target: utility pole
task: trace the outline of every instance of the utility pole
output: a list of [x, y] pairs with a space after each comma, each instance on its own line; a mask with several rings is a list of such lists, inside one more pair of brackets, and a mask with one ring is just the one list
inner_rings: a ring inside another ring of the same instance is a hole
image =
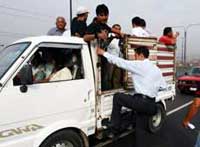
[[72, 19], [72, 0], [70, 0], [70, 27], [71, 29]]
[[186, 66], [187, 59], [186, 61], [186, 57], [187, 53], [186, 55], [187, 51], [187, 29], [188, 28], [184, 29], [184, 47], [183, 58], [183, 62]]
[[200, 26], [200, 23], [194, 23], [196, 24], [191, 24], [187, 25], [184, 31], [185, 40], [184, 43], [184, 61], [185, 65], [187, 61], [187, 55], [186, 57], [187, 53], [187, 32], [190, 27], [195, 26]]
[[184, 26], [180, 26], [182, 25], [178, 26], [172, 26], [172, 28], [182, 28], [184, 33], [183, 36], [183, 40], [184, 44], [183, 42], [182, 56], [182, 63], [185, 64], [186, 62], [186, 54], [185, 51], [186, 53], [187, 43], [186, 45], [187, 39], [187, 35], [186, 37], [187, 33], [186, 30], [187, 32], [187, 28]]

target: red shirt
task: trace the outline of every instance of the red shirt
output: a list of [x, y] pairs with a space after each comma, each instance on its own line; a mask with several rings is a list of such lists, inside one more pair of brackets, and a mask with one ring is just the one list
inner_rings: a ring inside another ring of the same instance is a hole
[[167, 36], [162, 36], [159, 38], [159, 42], [163, 43], [167, 45], [175, 45], [176, 41], [176, 39], [175, 38], [171, 38]]

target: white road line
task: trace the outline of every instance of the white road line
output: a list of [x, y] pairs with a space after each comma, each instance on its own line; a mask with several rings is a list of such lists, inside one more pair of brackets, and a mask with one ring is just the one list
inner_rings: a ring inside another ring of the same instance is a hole
[[187, 103], [172, 110], [166, 113], [168, 114], [166, 114], [167, 116], [172, 114], [186, 107], [192, 103], [194, 101], [191, 101]]

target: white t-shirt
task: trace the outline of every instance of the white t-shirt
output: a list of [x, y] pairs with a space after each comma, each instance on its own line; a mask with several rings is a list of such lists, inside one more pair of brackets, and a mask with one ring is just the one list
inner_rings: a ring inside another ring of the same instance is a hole
[[72, 79], [72, 75], [70, 70], [66, 67], [63, 68], [55, 73], [50, 79], [49, 81], [54, 81], [67, 80], [71, 80]]
[[66, 37], [71, 36], [71, 31], [70, 30], [66, 30], [62, 35], [63, 36], [68, 36]]
[[109, 53], [118, 57], [121, 55], [119, 44], [119, 39], [115, 38], [114, 38], [109, 45], [107, 50]]
[[147, 31], [140, 27], [134, 27], [136, 28], [132, 28], [132, 35], [139, 37], [150, 37], [150, 35]]

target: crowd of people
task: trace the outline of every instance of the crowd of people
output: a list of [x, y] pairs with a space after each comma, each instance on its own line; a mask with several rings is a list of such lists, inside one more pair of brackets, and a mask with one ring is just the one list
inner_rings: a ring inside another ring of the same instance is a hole
[[[102, 4], [103, 5], [98, 5], [96, 9], [96, 17], [94, 17], [92, 22], [90, 23], [92, 24], [87, 25], [87, 19], [89, 14], [89, 10], [85, 7], [82, 6], [77, 8], [76, 16], [73, 18], [70, 28], [67, 24], [65, 18], [61, 16], [57, 17], [56, 22], [56, 27], [51, 28], [48, 32], [47, 35], [64, 36], [75, 36], [83, 38], [87, 42], [97, 38], [99, 39], [103, 39], [104, 40], [108, 38], [108, 34], [112, 32], [113, 33], [118, 33], [122, 38], [124, 34], [120, 31], [114, 28], [109, 27], [107, 24], [109, 14], [109, 10], [106, 5]], [[137, 16], [133, 18], [132, 19], [132, 30], [130, 34], [131, 35], [137, 37], [154, 37], [150, 35], [152, 34], [146, 30], [146, 21], [142, 18], [141, 18]], [[165, 27], [163, 31], [163, 36], [160, 37], [158, 41], [164, 44], [169, 45], [174, 45], [176, 44], [176, 40], [179, 35], [178, 31], [174, 33], [171, 27]]]
[[[121, 45], [122, 40], [125, 34], [121, 31], [122, 29], [120, 24], [114, 24], [111, 28], [107, 23], [109, 16], [109, 9], [105, 4], [101, 4], [96, 7], [96, 15], [91, 23], [87, 26], [87, 20], [89, 12], [87, 8], [83, 7], [79, 7], [77, 10], [76, 17], [73, 18], [70, 28], [66, 28], [67, 24], [64, 17], [58, 17], [56, 20], [56, 27], [50, 29], [47, 35], [54, 35], [59, 36], [64, 35], [69, 35], [83, 38], [86, 42], [91, 43], [89, 42], [96, 39], [98, 43], [97, 53], [101, 58], [102, 74], [101, 72], [102, 85], [102, 89], [107, 90], [111, 88], [119, 88], [121, 85], [121, 72], [120, 68], [124, 69], [131, 72], [135, 88], [136, 94], [132, 95], [128, 95], [123, 93], [118, 93], [114, 95], [113, 102], [113, 107], [111, 117], [111, 125], [110, 123], [111, 133], [107, 135], [112, 138], [116, 136], [121, 132], [120, 128], [121, 118], [120, 112], [122, 107], [123, 106], [127, 107], [136, 111], [138, 118], [136, 122], [136, 146], [138, 147], [143, 146], [141, 147], [147, 146], [143, 140], [144, 137], [148, 137], [148, 131], [146, 131], [147, 116], [152, 115], [156, 113], [156, 106], [155, 99], [160, 89], [165, 89], [166, 85], [165, 81], [158, 67], [154, 65], [148, 60], [149, 54], [149, 50], [145, 47], [140, 47], [135, 49], [135, 61], [128, 61], [123, 58], [123, 53]], [[150, 33], [146, 30], [146, 23], [144, 19], [137, 16], [132, 19], [132, 28], [131, 35], [137, 37], [152, 37]], [[176, 40], [179, 35], [178, 31], [174, 33], [171, 27], [165, 27], [163, 31], [163, 35], [157, 40], [162, 44], [176, 46]], [[186, 127], [195, 128], [190, 122], [193, 117], [197, 112], [200, 106], [200, 99], [196, 98], [190, 108], [188, 113], [183, 121], [183, 126]]]

